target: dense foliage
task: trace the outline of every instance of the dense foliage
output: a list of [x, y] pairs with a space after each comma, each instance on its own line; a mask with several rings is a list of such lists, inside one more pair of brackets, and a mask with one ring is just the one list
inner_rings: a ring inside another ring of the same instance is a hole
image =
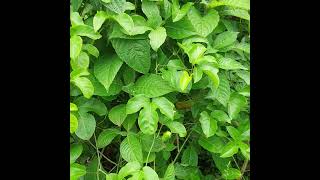
[[71, 0], [70, 55], [70, 178], [86, 180], [106, 179], [111, 180], [129, 179], [134, 180], [154, 180], [158, 179], [169, 180], [178, 179], [195, 180], [234, 179], [249, 179], [250, 141], [249, 101], [250, 95], [250, 29], [249, 0], [204, 0], [200, 1], [176, 0]]

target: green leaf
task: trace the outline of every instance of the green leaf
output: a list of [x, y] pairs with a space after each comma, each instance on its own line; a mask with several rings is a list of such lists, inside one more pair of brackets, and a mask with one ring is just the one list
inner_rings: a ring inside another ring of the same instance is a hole
[[82, 165], [75, 163], [74, 163], [70, 165], [70, 179], [72, 180], [76, 180], [82, 176], [84, 176], [86, 173], [86, 167]]
[[113, 128], [108, 128], [110, 129], [107, 129], [101, 132], [98, 137], [97, 142], [97, 148], [103, 148], [109, 145], [116, 136], [120, 134], [121, 131], [117, 129]]
[[247, 70], [247, 68], [245, 67], [239, 62], [231, 58], [227, 58], [223, 57], [223, 58], [218, 59], [218, 64], [219, 68], [227, 70], [235, 70], [240, 69]]
[[140, 163], [144, 162], [143, 161], [143, 158], [142, 149], [141, 145], [135, 134], [131, 134], [129, 133], [127, 137], [121, 142], [120, 147], [120, 153], [122, 157], [122, 158], [128, 162], [132, 162], [137, 161]]
[[191, 44], [187, 44], [185, 45], [178, 43], [179, 47], [181, 47], [188, 56], [189, 58], [189, 62], [193, 64], [197, 64], [195, 63], [199, 60], [198, 59], [202, 58], [206, 50], [206, 47], [203, 45], [199, 43]]
[[119, 39], [112, 39], [111, 41], [114, 48], [119, 57], [125, 62], [132, 68], [137, 71], [144, 74], [148, 73], [151, 64], [150, 51], [150, 46], [148, 40], [139, 40]]
[[[166, 146], [162, 141], [160, 137], [156, 137], [154, 138], [154, 135], [152, 135], [142, 134], [144, 133], [140, 134], [140, 139], [143, 151], [148, 152], [159, 152], [163, 150]], [[153, 144], [153, 146], [151, 145]], [[154, 140], [154, 143], [153, 141]], [[151, 147], [152, 146], [152, 149]]]
[[239, 141], [240, 139], [240, 132], [235, 128], [231, 126], [227, 126], [226, 128], [229, 134], [234, 140]]
[[218, 128], [217, 123], [217, 121], [209, 116], [209, 114], [205, 111], [204, 111], [200, 113], [200, 116], [199, 121], [200, 121], [203, 132], [207, 138], [213, 136], [216, 132]]
[[192, 166], [193, 166], [197, 167], [198, 165], [198, 155], [194, 147], [192, 146], [188, 146], [184, 151], [182, 155], [181, 163], [185, 165]]
[[123, 29], [123, 33], [124, 33], [131, 36], [139, 34], [143, 34], [147, 31], [152, 29], [146, 26], [135, 26], [133, 19], [128, 14], [124, 13], [121, 13], [116, 16], [113, 17]]
[[126, 180], [143, 180], [143, 178], [144, 174], [142, 170], [139, 171], [134, 173], [133, 173], [131, 177]]
[[188, 14], [188, 18], [196, 31], [200, 36], [205, 37], [209, 35], [217, 26], [220, 19], [219, 15], [217, 11], [213, 9], [210, 9], [206, 15], [202, 17], [200, 14], [200, 12], [194, 7], [192, 7], [189, 12]]
[[87, 70], [87, 69], [89, 66], [89, 61], [90, 63], [89, 57], [86, 52], [81, 51], [79, 55], [76, 59], [72, 59], [71, 62], [71, 66], [73, 70], [79, 70], [79, 72]]
[[78, 127], [78, 120], [76, 116], [74, 114], [70, 113], [70, 132], [71, 134], [75, 132], [76, 132], [76, 131]]
[[135, 82], [136, 76], [136, 71], [135, 71], [131, 68], [129, 66], [125, 65], [124, 68], [123, 73], [122, 71], [123, 76], [124, 84], [129, 85], [127, 84], [133, 83]]
[[110, 111], [108, 115], [109, 118], [111, 122], [113, 122], [115, 125], [120, 126], [121, 126], [121, 125], [126, 118], [127, 117], [126, 110], [126, 105], [124, 104], [120, 104], [118, 105], [113, 107]]
[[153, 169], [148, 166], [146, 166], [142, 168], [144, 173], [144, 180], [159, 180], [159, 178], [157, 174]]
[[233, 155], [237, 153], [239, 148], [235, 142], [231, 141], [225, 145], [222, 150], [221, 153], [220, 157], [224, 158], [233, 156]]
[[99, 54], [99, 53], [98, 49], [94, 46], [90, 44], [83, 44], [82, 49], [86, 51], [90, 54], [97, 58], [98, 58]]
[[172, 12], [172, 6], [171, 2], [167, 0], [163, 0], [161, 6], [161, 13], [162, 17], [166, 20], [171, 16]]
[[163, 180], [175, 180], [175, 172], [174, 165], [171, 163], [170, 163], [167, 168], [164, 175]]
[[80, 97], [76, 99], [75, 102], [78, 106], [79, 109], [83, 112], [94, 112], [100, 116], [106, 115], [107, 113], [107, 108], [104, 103], [103, 103], [99, 100], [94, 98], [90, 98], [89, 100], [83, 97]]
[[187, 133], [186, 129], [183, 124], [177, 121], [171, 121], [164, 124], [169, 128], [172, 133], [178, 133], [180, 137], [184, 137], [188, 134]]
[[78, 12], [73, 12], [70, 14], [70, 18], [72, 26], [80, 25], [84, 25], [82, 18], [79, 14]]
[[203, 71], [199, 68], [198, 67], [194, 67], [193, 70], [193, 75], [194, 83], [196, 83], [200, 81], [203, 75]]
[[93, 27], [95, 32], [96, 32], [100, 29], [102, 25], [105, 21], [107, 19], [111, 17], [111, 15], [104, 11], [97, 11], [97, 12], [93, 18]]
[[240, 33], [237, 32], [226, 31], [224, 32], [219, 34], [214, 40], [212, 46], [215, 49], [221, 49], [231, 45], [235, 43], [237, 39], [237, 35]]
[[81, 51], [82, 45], [82, 38], [76, 35], [74, 37], [73, 35], [70, 39], [70, 58], [72, 59], [76, 59], [79, 55]]
[[239, 77], [245, 81], [247, 85], [250, 85], [250, 72], [246, 71], [237, 71], [236, 73]]
[[116, 55], [115, 54], [111, 56], [103, 56], [98, 59], [99, 60], [95, 62], [94, 67], [94, 74], [95, 76], [98, 80], [105, 88], [107, 91], [108, 93], [109, 89], [109, 88], [117, 74], [123, 63], [121, 59]]
[[140, 111], [138, 119], [138, 124], [140, 128], [141, 131], [145, 134], [151, 135], [155, 133], [157, 129], [158, 125], [158, 121], [159, 119], [157, 111], [156, 113], [156, 108], [150, 103], [148, 103], [148, 104], [144, 106], [142, 110]]
[[231, 119], [230, 118], [224, 111], [220, 110], [215, 110], [211, 113], [211, 117], [212, 117], [217, 120], [221, 122], [224, 122], [231, 123]]
[[187, 71], [183, 71], [182, 74], [182, 76], [180, 78], [179, 84], [181, 91], [184, 91], [188, 86], [192, 79], [191, 75], [190, 77]]
[[202, 147], [210, 152], [215, 153], [220, 153], [222, 150], [225, 144], [224, 143], [222, 139], [223, 138], [221, 138], [217, 136], [212, 136], [208, 138], [202, 137], [201, 136], [199, 140], [198, 141], [198, 142]]
[[78, 126], [78, 127], [75, 133], [78, 137], [84, 140], [89, 140], [92, 136], [95, 130], [96, 126], [96, 122], [94, 116], [88, 113], [79, 111]]
[[221, 76], [219, 76], [220, 81], [218, 89], [212, 88], [211, 87], [212, 91], [209, 94], [209, 98], [213, 99], [217, 99], [222, 105], [226, 107], [230, 97], [230, 88], [229, 81], [226, 76], [225, 76], [221, 74]]
[[70, 164], [74, 163], [80, 156], [81, 155], [83, 150], [83, 146], [80, 144], [71, 144], [70, 147]]
[[189, 37], [195, 35], [197, 35], [197, 33], [190, 21], [189, 21], [187, 17], [185, 17], [183, 18], [177, 22], [170, 22], [170, 21], [165, 24], [165, 28], [168, 36], [172, 38], [173, 39], [181, 39]]
[[236, 118], [237, 114], [238, 115], [242, 108], [244, 108], [246, 106], [247, 102], [246, 98], [244, 96], [234, 93], [232, 94], [231, 94], [228, 104], [228, 113], [230, 118], [232, 119]]
[[150, 44], [151, 46], [154, 51], [157, 51], [160, 46], [164, 43], [167, 35], [166, 33], [166, 29], [162, 27], [157, 27], [156, 29], [151, 31], [148, 36], [150, 40]]
[[180, 10], [179, 0], [172, 0], [172, 18], [173, 22], [175, 22], [181, 20], [188, 12], [193, 5], [195, 3], [189, 2], [185, 3], [181, 8]]
[[250, 16], [248, 12], [248, 11], [240, 9], [226, 9], [228, 10], [224, 10], [220, 12], [220, 15], [226, 15], [238, 17], [242, 19], [244, 19], [250, 21]]
[[70, 103], [70, 111], [78, 111], [78, 108], [76, 104], [72, 103]]
[[218, 88], [220, 83], [220, 80], [218, 75], [219, 69], [212, 64], [211, 63], [207, 63], [205, 64], [201, 64], [199, 67], [211, 80], [212, 81], [215, 88]]
[[88, 78], [84, 77], [77, 77], [70, 81], [76, 86], [80, 89], [84, 96], [85, 97], [89, 99], [93, 94], [94, 92], [94, 88], [92, 84]]
[[243, 156], [248, 160], [250, 160], [250, 147], [248, 146], [249, 145], [242, 142], [241, 141], [238, 145]]
[[85, 36], [90, 38], [94, 40], [100, 39], [102, 37], [99, 33], [94, 31], [93, 27], [86, 25], [79, 25], [71, 27], [70, 32], [71, 36], [77, 35], [80, 36]]
[[137, 95], [128, 100], [126, 107], [126, 113], [128, 114], [132, 114], [137, 112], [143, 107], [149, 105], [150, 99], [146, 97], [142, 94], [138, 95]]
[[159, 97], [157, 98], [153, 98], [152, 101], [160, 110], [161, 113], [165, 115], [172, 120], [174, 119], [174, 115], [175, 111], [174, 104], [170, 102], [167, 98], [163, 97]]
[[117, 13], [117, 14], [125, 12], [126, 8], [127, 8], [126, 4], [126, 0], [111, 0], [111, 2], [103, 5], [113, 12]]
[[162, 19], [160, 15], [160, 12], [156, 3], [148, 0], [142, 0], [142, 3], [141, 8], [143, 12], [146, 16], [148, 19], [148, 25], [154, 29], [160, 26], [162, 22]]
[[127, 116], [123, 123], [122, 124], [122, 125], [127, 131], [131, 131], [130, 130], [134, 125], [137, 119], [138, 115], [135, 113], [136, 114], [131, 114], [127, 115]]
[[88, 173], [84, 176], [84, 180], [96, 180], [101, 179], [99, 180], [106, 179], [106, 175], [104, 173], [105, 171], [101, 168], [100, 170], [100, 160], [99, 162], [97, 156], [94, 156], [90, 161], [87, 166], [86, 168]]
[[174, 90], [161, 76], [154, 74], [147, 74], [149, 75], [144, 75], [139, 78], [136, 82], [132, 88], [133, 92], [134, 95], [143, 94], [147, 97], [150, 98], [159, 97], [174, 91]]
[[118, 174], [118, 179], [122, 179], [129, 175], [131, 175], [135, 173], [136, 172], [140, 171], [141, 167], [141, 166], [139, 162], [130, 162], [128, 163], [120, 169], [120, 170]]
[[224, 6], [222, 5], [229, 6], [235, 8], [239, 8], [247, 10], [251, 9], [250, 8], [250, 0], [218, 0], [220, 1], [216, 0], [212, 0], [208, 5], [209, 8], [214, 8], [220, 6]]
[[228, 168], [223, 171], [222, 172], [222, 178], [229, 180], [229, 179], [231, 180], [235, 179], [239, 179], [241, 177], [241, 173], [240, 170], [233, 168]]
[[114, 173], [111, 173], [106, 175], [106, 180], [120, 180], [118, 178], [118, 174]]

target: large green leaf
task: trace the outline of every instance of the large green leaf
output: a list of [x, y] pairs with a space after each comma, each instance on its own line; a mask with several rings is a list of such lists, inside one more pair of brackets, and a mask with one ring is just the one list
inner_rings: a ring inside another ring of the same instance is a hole
[[121, 131], [117, 129], [113, 128], [108, 128], [110, 129], [106, 129], [99, 134], [97, 141], [97, 148], [103, 148], [110, 144], [115, 137], [120, 134]]
[[220, 15], [224, 15], [231, 16], [240, 17], [238, 18], [244, 19], [250, 21], [250, 16], [248, 12], [248, 11], [241, 9], [226, 9], [228, 10], [224, 10], [220, 12]]
[[187, 71], [183, 71], [181, 77], [180, 75], [179, 86], [181, 91], [185, 91], [188, 86], [191, 81], [192, 83], [192, 77], [190, 76], [189, 75]]
[[218, 13], [216, 10], [212, 9], [210, 9], [206, 15], [202, 17], [200, 14], [200, 12], [194, 7], [192, 7], [189, 12], [188, 14], [188, 18], [196, 31], [199, 35], [205, 37], [209, 35], [216, 27], [218, 24], [220, 18]]
[[73, 35], [70, 39], [70, 58], [72, 59], [76, 59], [79, 55], [81, 51], [82, 45], [82, 38], [76, 35], [74, 37]]
[[83, 165], [81, 165], [77, 163], [74, 163], [70, 165], [70, 180], [76, 180], [82, 176], [84, 176], [86, 173], [86, 167]]
[[158, 114], [156, 111], [156, 107], [154, 107], [151, 103], [147, 103], [140, 112], [139, 115], [138, 120], [138, 124], [140, 128], [141, 131], [145, 134], [151, 135], [155, 133], [157, 129], [158, 125], [158, 121], [159, 119]]
[[212, 91], [210, 91], [208, 98], [215, 99], [217, 99], [222, 105], [226, 107], [230, 97], [230, 86], [229, 81], [226, 76], [222, 75], [220, 76], [219, 77], [220, 81], [218, 89], [212, 88], [211, 87]]
[[111, 18], [111, 15], [108, 13], [104, 11], [98, 11], [95, 15], [93, 19], [93, 27], [95, 32], [96, 30], [96, 32], [100, 29], [102, 25], [105, 21], [106, 19]]
[[214, 86], [213, 89], [216, 88], [218, 88], [220, 83], [220, 79], [218, 75], [219, 69], [214, 65], [211, 63], [204, 63], [206, 64], [201, 64], [199, 67], [211, 80]]
[[114, 48], [119, 57], [125, 62], [132, 68], [137, 71], [144, 74], [148, 73], [151, 64], [150, 53], [150, 46], [148, 40], [140, 40], [120, 39], [112, 39], [111, 41]]
[[204, 111], [200, 113], [200, 116], [199, 121], [200, 121], [203, 132], [207, 138], [213, 136], [216, 132], [218, 128], [217, 121], [209, 116], [209, 114], [205, 111]]
[[149, 75], [144, 75], [139, 78], [136, 82], [132, 88], [133, 92], [134, 95], [143, 94], [147, 97], [152, 98], [162, 96], [175, 90], [160, 76], [155, 74], [147, 74]]
[[159, 180], [158, 174], [151, 168], [148, 166], [143, 167], [142, 169], [144, 173], [144, 180]]
[[134, 126], [138, 116], [136, 112], [135, 114], [131, 114], [127, 115], [127, 116], [123, 123], [122, 124], [122, 125], [127, 131], [131, 131], [129, 130]]
[[88, 113], [79, 111], [78, 126], [78, 127], [75, 133], [78, 137], [84, 140], [89, 140], [92, 136], [95, 130], [96, 126], [96, 122], [94, 116]]
[[122, 32], [126, 34], [131, 36], [139, 34], [143, 34], [147, 31], [152, 29], [151, 28], [143, 25], [139, 26], [136, 26], [132, 18], [132, 17], [125, 13], [121, 13], [113, 17], [123, 29], [120, 29]]
[[181, 20], [188, 12], [193, 5], [195, 3], [189, 2], [185, 3], [181, 8], [180, 10], [179, 0], [172, 0], [172, 18], [173, 22], [175, 22]]
[[154, 29], [161, 25], [162, 21], [162, 18], [161, 18], [159, 9], [156, 3], [156, 2], [151, 1], [147, 0], [142, 0], [142, 3], [141, 8], [144, 14], [147, 16], [148, 20], [148, 25]]
[[148, 36], [150, 40], [150, 44], [151, 46], [154, 51], [157, 51], [160, 46], [164, 43], [167, 35], [166, 33], [166, 29], [162, 27], [157, 27], [156, 29], [151, 31]]
[[241, 176], [241, 171], [237, 169], [233, 168], [228, 168], [223, 171], [222, 172], [222, 176], [223, 178], [228, 180], [239, 179]]
[[72, 69], [77, 71], [81, 73], [81, 72], [86, 70], [89, 66], [89, 57], [86, 52], [81, 51], [77, 58], [71, 60], [71, 65]]
[[250, 0], [213, 0], [209, 3], [208, 7], [210, 8], [214, 8], [219, 6], [223, 6], [223, 5], [232, 7], [237, 8], [246, 9], [244, 10], [249, 10], [250, 8]]
[[102, 37], [99, 33], [94, 31], [93, 27], [86, 25], [79, 25], [71, 27], [70, 32], [71, 36], [77, 35], [80, 36], [85, 36], [90, 38], [94, 40], [98, 39]]
[[200, 137], [200, 139], [198, 141], [199, 144], [205, 149], [210, 152], [215, 153], [219, 153], [221, 152], [223, 147], [224, 147], [224, 144], [223, 139], [217, 136], [212, 136], [208, 138], [202, 137]]
[[236, 42], [237, 37], [239, 33], [238, 32], [226, 31], [224, 32], [219, 34], [214, 40], [212, 46], [215, 49], [221, 49], [231, 45]]
[[[140, 135], [140, 139], [143, 151], [148, 152], [159, 152], [163, 150], [166, 146], [162, 141], [160, 137], [155, 137], [154, 139], [154, 135], [149, 135], [142, 133]], [[151, 147], [152, 145], [152, 149]]]
[[70, 146], [70, 164], [74, 163], [79, 157], [81, 154], [83, 150], [83, 146], [80, 144], [73, 144], [71, 145]]
[[165, 24], [165, 28], [168, 36], [174, 39], [181, 39], [189, 37], [195, 35], [197, 35], [197, 33], [193, 26], [187, 17], [185, 17], [183, 18], [177, 22], [170, 22], [170, 21]]
[[236, 118], [236, 117], [244, 106], [245, 107], [246, 103], [247, 105], [247, 101], [245, 97], [241, 95], [234, 93], [232, 94], [231, 94], [228, 104], [228, 113], [230, 118], [232, 119]]
[[107, 91], [108, 93], [109, 89], [109, 88], [117, 74], [123, 63], [121, 59], [116, 55], [106, 56], [107, 55], [103, 56], [102, 56], [95, 62], [94, 67], [94, 74], [95, 76], [98, 80], [105, 88]]
[[188, 134], [187, 133], [186, 129], [183, 124], [177, 121], [171, 121], [164, 124], [169, 128], [172, 133], [178, 133], [180, 137], [184, 137]]
[[97, 58], [98, 58], [99, 54], [99, 50], [94, 46], [91, 44], [83, 44], [82, 49], [83, 50], [87, 51], [88, 53]]
[[234, 140], [239, 141], [240, 141], [240, 133], [237, 129], [232, 126], [227, 126], [226, 128], [229, 134]]
[[235, 142], [233, 141], [231, 141], [225, 145], [221, 151], [221, 153], [220, 157], [224, 158], [233, 156], [233, 155], [237, 153], [239, 148]]
[[194, 147], [192, 146], [188, 146], [184, 151], [182, 155], [181, 162], [182, 164], [190, 166], [198, 166], [198, 155]]
[[79, 109], [83, 112], [94, 112], [100, 116], [106, 115], [108, 111], [107, 112], [107, 108], [104, 103], [103, 103], [99, 100], [95, 98], [90, 98], [89, 100], [83, 97], [80, 97], [76, 99], [75, 102], [78, 106]]
[[175, 111], [174, 104], [170, 102], [167, 98], [163, 97], [159, 97], [157, 98], [153, 98], [152, 101], [160, 110], [161, 113], [165, 115], [172, 120], [173, 120]]
[[127, 117], [126, 110], [126, 105], [124, 104], [120, 104], [118, 105], [113, 107], [110, 111], [108, 115], [109, 118], [111, 122], [118, 126], [122, 126], [121, 125], [126, 118]]
[[219, 58], [218, 60], [218, 64], [219, 68], [227, 70], [234, 70], [241, 69], [246, 70], [248, 69], [241, 64], [241, 63], [231, 58], [227, 58], [223, 57], [224, 58]]
[[122, 158], [128, 162], [132, 162], [137, 161], [140, 163], [144, 162], [143, 161], [143, 158], [142, 149], [141, 145], [135, 134], [131, 134], [129, 133], [127, 137], [121, 142], [120, 147], [120, 153], [122, 157]]
[[73, 133], [77, 130], [78, 126], [78, 120], [76, 116], [74, 114], [70, 113], [70, 133]]
[[88, 78], [84, 77], [77, 77], [70, 81], [80, 89], [84, 96], [85, 97], [89, 99], [94, 93], [94, 88], [91, 82]]
[[146, 97], [144, 96], [146, 95], [140, 94], [138, 95], [137, 95], [129, 99], [126, 106], [126, 113], [128, 114], [132, 114], [137, 112], [143, 107], [148, 105], [150, 101], [150, 99]]
[[221, 122], [226, 122], [231, 123], [231, 120], [229, 116], [224, 111], [220, 110], [215, 110], [211, 112], [210, 116], [215, 119]]
[[118, 174], [118, 178], [121, 179], [125, 178], [126, 176], [134, 174], [136, 172], [140, 171], [141, 167], [141, 166], [139, 162], [128, 162], [126, 165], [121, 168]]
[[171, 163], [170, 163], [167, 168], [164, 175], [163, 180], [175, 180], [175, 172], [174, 165]]

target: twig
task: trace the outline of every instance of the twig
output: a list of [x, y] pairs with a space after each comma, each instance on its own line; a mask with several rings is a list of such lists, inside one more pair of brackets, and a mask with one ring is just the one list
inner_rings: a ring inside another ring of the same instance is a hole
[[241, 174], [240, 178], [237, 179], [240, 180], [245, 172], [247, 167], [247, 165], [249, 161], [247, 160], [245, 160], [242, 166], [241, 170]]
[[189, 138], [192, 132], [192, 129], [189, 134], [181, 146], [180, 150], [179, 148], [178, 151], [178, 152], [173, 162], [172, 163], [174, 164], [178, 157], [185, 144]]

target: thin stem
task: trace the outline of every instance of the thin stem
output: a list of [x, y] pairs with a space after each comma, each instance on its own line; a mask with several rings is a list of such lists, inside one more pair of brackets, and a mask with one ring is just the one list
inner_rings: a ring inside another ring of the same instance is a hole
[[96, 175], [97, 179], [99, 180], [99, 175], [98, 170], [101, 169], [101, 164], [100, 160], [99, 151], [97, 147], [97, 145], [95, 133], [94, 132], [94, 137], [96, 146], [95, 147], [98, 158], [98, 169]]
[[[106, 160], [115, 165], [117, 165], [117, 163], [116, 163], [111, 160], [98, 150], [99, 154], [106, 159]], [[93, 145], [91, 146], [96, 147], [89, 141], [88, 141], [90, 145]]]
[[241, 174], [240, 178], [237, 179], [240, 180], [243, 176], [243, 175], [246, 171], [247, 165], [249, 161], [247, 160], [245, 160], [242, 166], [241, 170]]
[[148, 162], [149, 156], [150, 154], [154, 144], [155, 138], [156, 137], [154, 133], [154, 136], [153, 141], [148, 153], [145, 165], [146, 167]]
[[180, 149], [178, 149], [178, 152], [173, 162], [172, 163], [174, 164], [180, 154], [180, 153], [183, 148], [185, 144], [189, 138], [192, 132], [192, 129], [189, 134], [183, 143]]

